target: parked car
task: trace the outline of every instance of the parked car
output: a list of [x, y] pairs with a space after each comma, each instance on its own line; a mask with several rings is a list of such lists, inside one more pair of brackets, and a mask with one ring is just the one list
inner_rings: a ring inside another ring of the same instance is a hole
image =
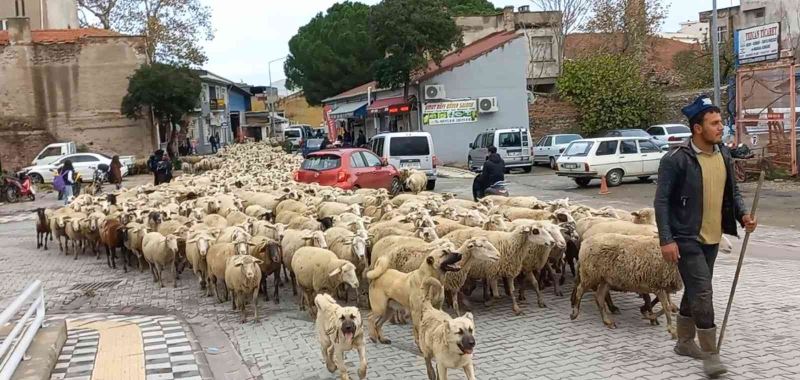
[[467, 160], [469, 169], [475, 171], [481, 171], [484, 163], [488, 154], [488, 146], [494, 146], [497, 148], [497, 152], [505, 162], [505, 166], [507, 170], [514, 168], [521, 168], [527, 173], [532, 170], [533, 162], [530, 149], [531, 143], [527, 128], [514, 128], [510, 129], [498, 129], [485, 131], [477, 135], [473, 143], [469, 144], [469, 151]]
[[665, 151], [669, 150], [669, 144], [665, 141], [658, 140], [645, 131], [641, 129], [632, 128], [630, 129], [619, 129], [607, 130], [601, 137], [632, 137], [647, 138], [651, 140], [661, 149]]
[[690, 128], [688, 126], [681, 124], [666, 124], [662, 125], [655, 125], [650, 127], [645, 131], [655, 139], [660, 141], [664, 141], [671, 145], [679, 144], [688, 140], [692, 136]]
[[321, 150], [321, 146], [324, 138], [309, 138], [304, 140], [301, 147], [303, 158], [307, 157], [311, 153]]
[[547, 135], [541, 138], [533, 149], [534, 164], [543, 163], [548, 163], [551, 169], [557, 169], [556, 162], [559, 156], [570, 143], [575, 140], [582, 139], [582, 136], [578, 134], [557, 134], [553, 135]]
[[661, 149], [649, 138], [627, 137], [606, 137], [602, 138], [575, 140], [568, 146], [557, 161], [558, 168], [557, 175], [573, 178], [578, 186], [585, 187], [594, 179], [605, 177], [608, 186], [618, 186], [622, 181], [624, 177], [637, 177], [642, 181], [648, 180], [650, 176], [657, 174], [660, 160], [666, 152]]
[[30, 164], [34, 166], [48, 164], [58, 159], [62, 156], [76, 153], [77, 151], [76, 146], [74, 142], [66, 142], [62, 143], [56, 143], [50, 144], [43, 148]]
[[289, 127], [284, 130], [283, 136], [284, 134], [284, 141], [291, 143], [291, 149], [294, 150], [299, 149], [303, 140], [305, 136], [305, 132], [303, 128], [297, 127]]
[[384, 158], [390, 164], [399, 170], [406, 169], [414, 169], [425, 172], [428, 179], [427, 186], [427, 190], [433, 190], [435, 187], [437, 172], [437, 159], [435, 155], [433, 143], [431, 135], [427, 132], [396, 132], [379, 134], [373, 137], [368, 144], [371, 150], [380, 157]]
[[343, 148], [339, 149], [328, 149], [309, 154], [302, 164], [300, 169], [294, 173], [294, 180], [303, 183], [316, 183], [326, 186], [332, 186], [347, 190], [362, 188], [383, 188], [388, 190], [393, 194], [399, 193], [402, 189], [400, 174], [396, 168], [367, 149], [357, 148]]
[[[52, 183], [55, 174], [62, 165], [64, 161], [68, 159], [72, 161], [75, 171], [86, 181], [92, 181], [95, 170], [101, 164], [110, 165], [112, 158], [102, 154], [94, 153], [77, 153], [64, 156], [48, 164], [30, 166], [24, 168], [18, 173], [22, 175], [29, 175], [33, 183]], [[122, 165], [121, 169], [121, 173], [123, 177], [127, 175], [128, 171], [128, 167], [126, 163], [121, 161]]]

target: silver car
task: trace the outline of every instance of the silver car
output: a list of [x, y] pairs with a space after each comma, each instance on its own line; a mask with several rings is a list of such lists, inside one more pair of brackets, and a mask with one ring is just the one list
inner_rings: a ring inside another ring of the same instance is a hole
[[533, 149], [534, 162], [535, 164], [544, 163], [548, 164], [551, 169], [556, 169], [556, 162], [558, 158], [567, 146], [573, 141], [582, 139], [582, 136], [578, 134], [555, 134], [553, 135], [547, 135], [541, 138]]

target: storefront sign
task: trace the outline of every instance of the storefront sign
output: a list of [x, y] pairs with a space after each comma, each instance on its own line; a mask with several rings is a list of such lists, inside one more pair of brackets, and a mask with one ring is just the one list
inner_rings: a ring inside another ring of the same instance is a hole
[[411, 110], [411, 106], [407, 104], [402, 104], [398, 105], [388, 106], [388, 111], [389, 115], [394, 115], [408, 112]]
[[743, 29], [737, 31], [737, 47], [736, 47], [739, 65], [778, 59], [780, 50], [780, 23], [769, 24]]
[[438, 125], [464, 123], [476, 122], [478, 115], [475, 99], [465, 101], [440, 102], [432, 103], [427, 103], [423, 104], [423, 109], [422, 116], [424, 125]]

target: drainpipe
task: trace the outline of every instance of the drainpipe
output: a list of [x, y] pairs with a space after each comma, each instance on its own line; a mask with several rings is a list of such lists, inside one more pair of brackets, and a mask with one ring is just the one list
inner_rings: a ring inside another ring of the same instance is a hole
[[418, 131], [423, 131], [422, 112], [423, 103], [422, 101], [422, 97], [424, 94], [422, 91], [422, 84], [419, 82], [417, 82], [417, 103], [418, 125]]

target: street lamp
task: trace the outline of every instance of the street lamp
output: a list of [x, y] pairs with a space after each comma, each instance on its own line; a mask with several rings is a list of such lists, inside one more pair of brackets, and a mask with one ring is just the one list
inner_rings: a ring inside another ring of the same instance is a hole
[[[275, 126], [274, 121], [274, 106], [272, 98], [268, 95], [269, 108], [270, 114], [270, 132], [274, 137], [275, 129], [274, 131]], [[268, 68], [269, 84], [270, 90], [273, 86], [271, 75], [271, 64], [277, 62], [285, 60], [289, 56], [284, 56], [279, 58], [274, 59], [268, 62]], [[277, 96], [277, 90], [276, 93]]]

